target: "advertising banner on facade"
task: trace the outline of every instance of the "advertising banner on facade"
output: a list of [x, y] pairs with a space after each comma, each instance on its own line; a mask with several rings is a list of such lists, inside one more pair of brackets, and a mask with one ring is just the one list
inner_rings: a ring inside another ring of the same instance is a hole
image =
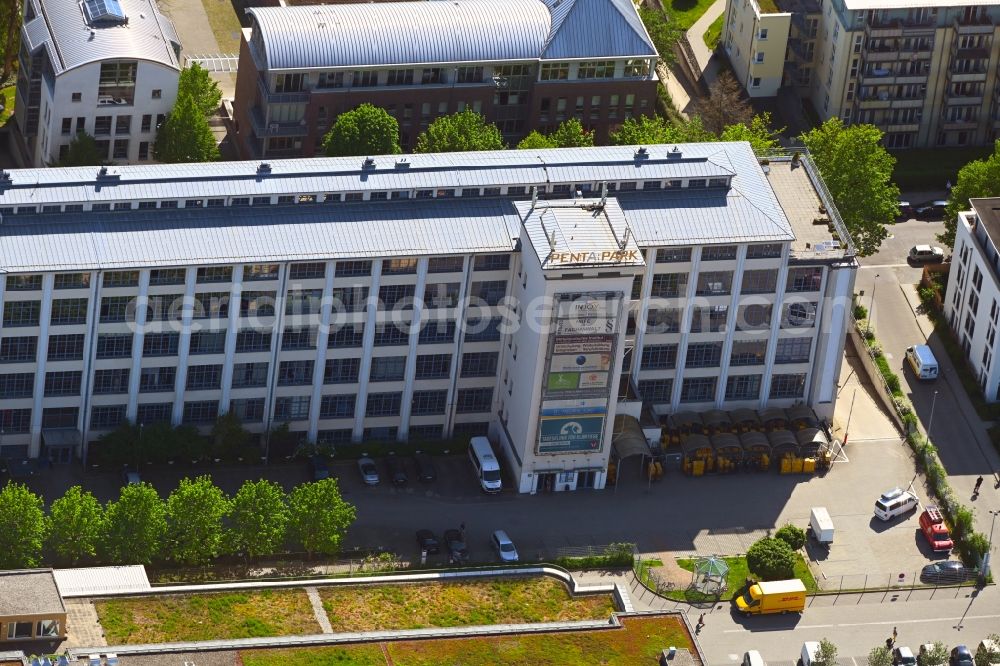
[[553, 346], [553, 354], [557, 355], [572, 354], [612, 354], [614, 342], [614, 335], [556, 335]]
[[542, 417], [540, 424], [540, 432], [538, 453], [597, 452], [601, 447], [605, 420], [604, 414], [590, 414], [584, 415]]
[[553, 356], [550, 366], [550, 372], [582, 372], [609, 371], [611, 363], [611, 356], [609, 352], [606, 354], [573, 354], [557, 355]]

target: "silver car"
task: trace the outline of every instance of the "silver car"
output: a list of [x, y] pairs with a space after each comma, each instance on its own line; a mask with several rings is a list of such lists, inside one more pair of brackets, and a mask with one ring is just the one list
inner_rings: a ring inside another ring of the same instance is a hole
[[374, 486], [380, 484], [380, 479], [377, 468], [373, 460], [369, 457], [365, 456], [358, 460], [358, 467], [362, 477], [363, 481], [366, 485]]
[[516, 549], [512, 541], [503, 530], [496, 530], [491, 536], [491, 544], [503, 563], [515, 563], [519, 561], [519, 557]]

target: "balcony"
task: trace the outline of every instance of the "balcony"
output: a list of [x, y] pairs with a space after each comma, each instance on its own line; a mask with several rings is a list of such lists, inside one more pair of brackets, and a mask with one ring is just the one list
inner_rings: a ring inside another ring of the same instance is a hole
[[949, 106], [981, 106], [983, 102], [984, 98], [982, 93], [977, 94], [961, 93], [946, 93], [945, 103]]
[[898, 50], [883, 48], [885, 49], [870, 49], [865, 52], [865, 62], [894, 62], [900, 59], [900, 54]]
[[962, 82], [981, 82], [985, 83], [987, 76], [987, 68], [984, 66], [968, 71], [963, 71], [952, 69], [948, 69], [948, 80], [955, 83]]
[[280, 93], [271, 92], [268, 88], [263, 76], [258, 76], [258, 89], [269, 104], [276, 103], [308, 103], [310, 96], [309, 90], [296, 92]]
[[915, 132], [919, 130], [919, 122], [914, 122], [912, 123], [888, 124], [884, 126], [884, 131], [887, 133], [900, 133]]
[[861, 73], [861, 79], [862, 85], [882, 85], [895, 83], [895, 78], [896, 74], [891, 69], [885, 68], [872, 68]]
[[942, 120], [942, 129], [947, 130], [962, 130], [975, 129], [978, 125], [978, 120], [957, 119], [953, 120], [943, 117]]
[[284, 137], [307, 136], [309, 132], [308, 127], [304, 119], [296, 122], [277, 123], [277, 122], [266, 123], [261, 108], [256, 106], [251, 109], [250, 118], [255, 135], [259, 137]]
[[890, 108], [891, 100], [887, 95], [881, 96], [858, 97], [858, 107], [861, 109], [886, 109]]
[[958, 34], [993, 34], [994, 28], [991, 19], [987, 16], [983, 16], [967, 17], [959, 16], [955, 18], [954, 27]]
[[920, 108], [924, 106], [925, 102], [925, 98], [921, 96], [922, 97], [908, 97], [892, 98], [890, 108], [894, 109], [915, 108]]

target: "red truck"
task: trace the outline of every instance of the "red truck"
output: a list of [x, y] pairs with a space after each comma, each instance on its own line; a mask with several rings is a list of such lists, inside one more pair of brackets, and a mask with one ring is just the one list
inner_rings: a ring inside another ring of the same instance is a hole
[[919, 523], [921, 531], [933, 550], [936, 552], [950, 552], [953, 547], [953, 542], [940, 510], [935, 506], [928, 506], [921, 514], [919, 518]]

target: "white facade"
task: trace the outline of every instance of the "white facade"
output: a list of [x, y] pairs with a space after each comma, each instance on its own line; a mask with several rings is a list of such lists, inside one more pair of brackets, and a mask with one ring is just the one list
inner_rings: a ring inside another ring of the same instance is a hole
[[636, 390], [658, 429], [658, 417], [680, 411], [811, 404], [821, 419], [832, 416], [856, 261], [812, 221], [821, 202], [811, 169], [774, 159], [766, 176], [745, 143], [678, 146], [674, 151], [620, 147], [499, 153], [478, 153], [377, 158], [360, 165], [352, 158], [249, 164], [125, 167], [96, 176], [89, 169], [7, 172], [1, 202], [0, 253], [6, 278], [0, 289], [0, 414], [3, 454], [67, 457], [123, 422], [189, 424], [207, 431], [219, 415], [232, 411], [255, 434], [285, 423], [303, 439], [345, 446], [366, 441], [417, 441], [487, 433], [523, 492], [605, 486], [615, 414], [635, 414]]
[[1000, 324], [1000, 237], [997, 233], [1000, 229], [1000, 199], [972, 199], [972, 211], [960, 213], [958, 217], [954, 255], [949, 273], [944, 305], [946, 317], [977, 378], [985, 399], [989, 402], [1000, 402], [1000, 363], [996, 362], [998, 347], [996, 331]]
[[[55, 165], [65, 156], [71, 141], [82, 131], [95, 138], [106, 163], [134, 163], [152, 160], [156, 131], [174, 105], [180, 68], [179, 59], [180, 45], [169, 20], [159, 13], [154, 0], [111, 0], [105, 5], [92, 0], [79, 3], [68, 0], [26, 0], [17, 86], [16, 115], [22, 156], [31, 167]], [[91, 14], [114, 3], [115, 16]]]

